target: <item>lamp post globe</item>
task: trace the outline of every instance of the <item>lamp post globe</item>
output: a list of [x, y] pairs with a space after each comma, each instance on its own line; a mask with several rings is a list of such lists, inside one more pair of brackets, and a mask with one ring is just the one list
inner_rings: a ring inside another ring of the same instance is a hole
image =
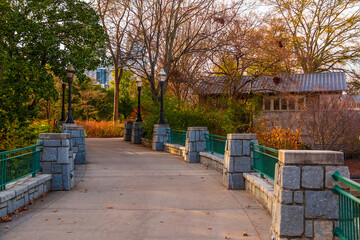
[[138, 106], [137, 117], [136, 122], [142, 122], [141, 114], [140, 103], [141, 89], [143, 85], [143, 83], [140, 77], [137, 77], [136, 79], [136, 83], [138, 91]]
[[74, 123], [74, 122], [72, 118], [71, 98], [71, 94], [73, 78], [75, 74], [75, 71], [72, 65], [71, 64], [67, 67], [66, 71], [66, 75], [68, 80], [69, 86], [69, 91], [68, 108], [68, 117], [66, 121], [66, 123]]
[[161, 91], [161, 100], [160, 98], [161, 103], [160, 118], [158, 122], [158, 124], [166, 124], [164, 117], [163, 99], [163, 90], [166, 78], [166, 74], [164, 70], [165, 69], [161, 69], [160, 74], [159, 72], [159, 76]]

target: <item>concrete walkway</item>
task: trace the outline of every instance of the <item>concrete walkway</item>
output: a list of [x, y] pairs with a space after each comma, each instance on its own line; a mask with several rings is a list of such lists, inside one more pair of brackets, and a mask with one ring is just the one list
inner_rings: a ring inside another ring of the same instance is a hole
[[97, 239], [101, 240], [156, 239], [226, 239], [270, 239], [269, 231], [271, 222], [271, 218], [267, 211], [263, 208], [244, 191], [227, 191], [222, 184], [222, 175], [218, 172], [198, 164], [185, 164], [182, 158], [167, 153], [155, 152], [142, 146], [130, 144], [119, 139], [87, 139], [88, 165], [77, 166], [77, 174], [81, 177], [81, 169], [84, 175], [72, 191], [64, 192], [51, 192], [28, 210], [14, 216], [13, 221], [0, 224], [0, 239], [8, 240], [23, 239], [44, 239], [48, 240], [67, 239], [77, 240], [84, 239], [88, 240]]

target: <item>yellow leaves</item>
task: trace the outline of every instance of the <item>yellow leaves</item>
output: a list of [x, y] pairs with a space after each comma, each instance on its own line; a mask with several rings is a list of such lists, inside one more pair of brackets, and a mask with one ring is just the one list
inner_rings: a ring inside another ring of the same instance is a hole
[[295, 131], [290, 128], [284, 128], [276, 126], [272, 129], [265, 129], [265, 126], [263, 122], [255, 131], [257, 135], [260, 144], [269, 147], [277, 149], [287, 149], [296, 150], [301, 148], [301, 130], [297, 129]]

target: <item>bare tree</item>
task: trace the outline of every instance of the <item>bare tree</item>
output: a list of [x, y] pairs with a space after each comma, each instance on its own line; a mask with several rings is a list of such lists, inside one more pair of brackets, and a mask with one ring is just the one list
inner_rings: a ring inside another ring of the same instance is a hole
[[[292, 72], [292, 64], [290, 60], [289, 48], [284, 40], [285, 36], [284, 32], [281, 28], [279, 23], [274, 19], [270, 22], [265, 22], [253, 12], [249, 14], [241, 17], [237, 17], [228, 27], [225, 33], [217, 37], [218, 47], [212, 51], [208, 51], [208, 57], [211, 62], [209, 73], [219, 76], [224, 76], [226, 80], [223, 85], [223, 91], [231, 98], [238, 98], [238, 95], [251, 92], [254, 81], [260, 81], [259, 77], [265, 75], [276, 75]], [[268, 80], [273, 78], [265, 78], [262, 80]], [[243, 77], [247, 75], [251, 75], [251, 77]]]
[[114, 68], [115, 75], [114, 79], [115, 83], [114, 90], [114, 99], [113, 120], [115, 123], [118, 119], [119, 99], [119, 85], [124, 71], [124, 67], [128, 65], [129, 61], [132, 57], [132, 51], [134, 44], [129, 37], [129, 31], [131, 31], [131, 27], [130, 23], [133, 19], [132, 18], [130, 6], [131, 0], [125, 0], [115, 1], [113, 0], [93, 0], [92, 4], [96, 9], [100, 16], [105, 33], [108, 35], [108, 48]]
[[268, 0], [268, 2], [274, 5], [277, 12], [285, 24], [287, 30], [291, 37], [290, 41], [292, 45], [293, 50], [304, 73], [322, 72], [332, 70], [343, 70], [346, 64], [355, 59], [359, 59], [360, 53], [360, 45], [357, 43], [360, 36], [360, 8], [359, 1], [355, 0], [340, 1], [330, 0]]
[[178, 64], [185, 55], [197, 52], [206, 51], [208, 45], [204, 44], [210, 37], [223, 30], [228, 23], [233, 19], [241, 3], [236, 3], [230, 6], [224, 7], [216, 5], [216, 0], [196, 0], [192, 1], [182, 0], [136, 0], [132, 2], [132, 11], [136, 19], [135, 25], [139, 26], [137, 30], [133, 35], [133, 41], [141, 44], [141, 51], [138, 51], [139, 55], [135, 60], [137, 62], [132, 68], [144, 76], [149, 82], [154, 99], [158, 97], [159, 90], [156, 83], [156, 75], [163, 67], [167, 75], [166, 83], [175, 69], [179, 68]]
[[360, 112], [354, 110], [354, 102], [350, 99], [341, 99], [338, 97], [330, 95], [321, 95], [316, 97], [315, 97], [306, 103], [300, 119], [302, 131], [305, 136], [303, 139], [307, 145], [314, 149], [344, 150], [343, 147], [350, 144], [358, 143], [360, 134]]

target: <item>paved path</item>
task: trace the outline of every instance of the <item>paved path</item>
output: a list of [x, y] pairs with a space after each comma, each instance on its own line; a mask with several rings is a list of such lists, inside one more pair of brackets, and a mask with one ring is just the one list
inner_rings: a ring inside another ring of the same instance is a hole
[[[51, 240], [64, 239], [79, 240], [84, 239], [88, 240], [97, 239], [101, 240], [156, 239], [224, 239], [228, 237], [232, 239], [270, 239], [269, 231], [271, 220], [270, 215], [254, 200], [244, 191], [228, 191], [223, 187], [221, 173], [198, 164], [185, 164], [181, 158], [167, 153], [155, 152], [145, 147], [131, 144], [120, 139], [87, 139], [88, 165], [77, 166], [77, 171], [83, 170], [84, 175], [72, 191], [64, 192], [50, 192], [46, 198], [37, 201], [29, 210], [16, 215], [11, 223], [0, 223], [0, 239], [8, 240], [25, 239], [40, 239]], [[245, 231], [249, 236], [241, 236]]]

